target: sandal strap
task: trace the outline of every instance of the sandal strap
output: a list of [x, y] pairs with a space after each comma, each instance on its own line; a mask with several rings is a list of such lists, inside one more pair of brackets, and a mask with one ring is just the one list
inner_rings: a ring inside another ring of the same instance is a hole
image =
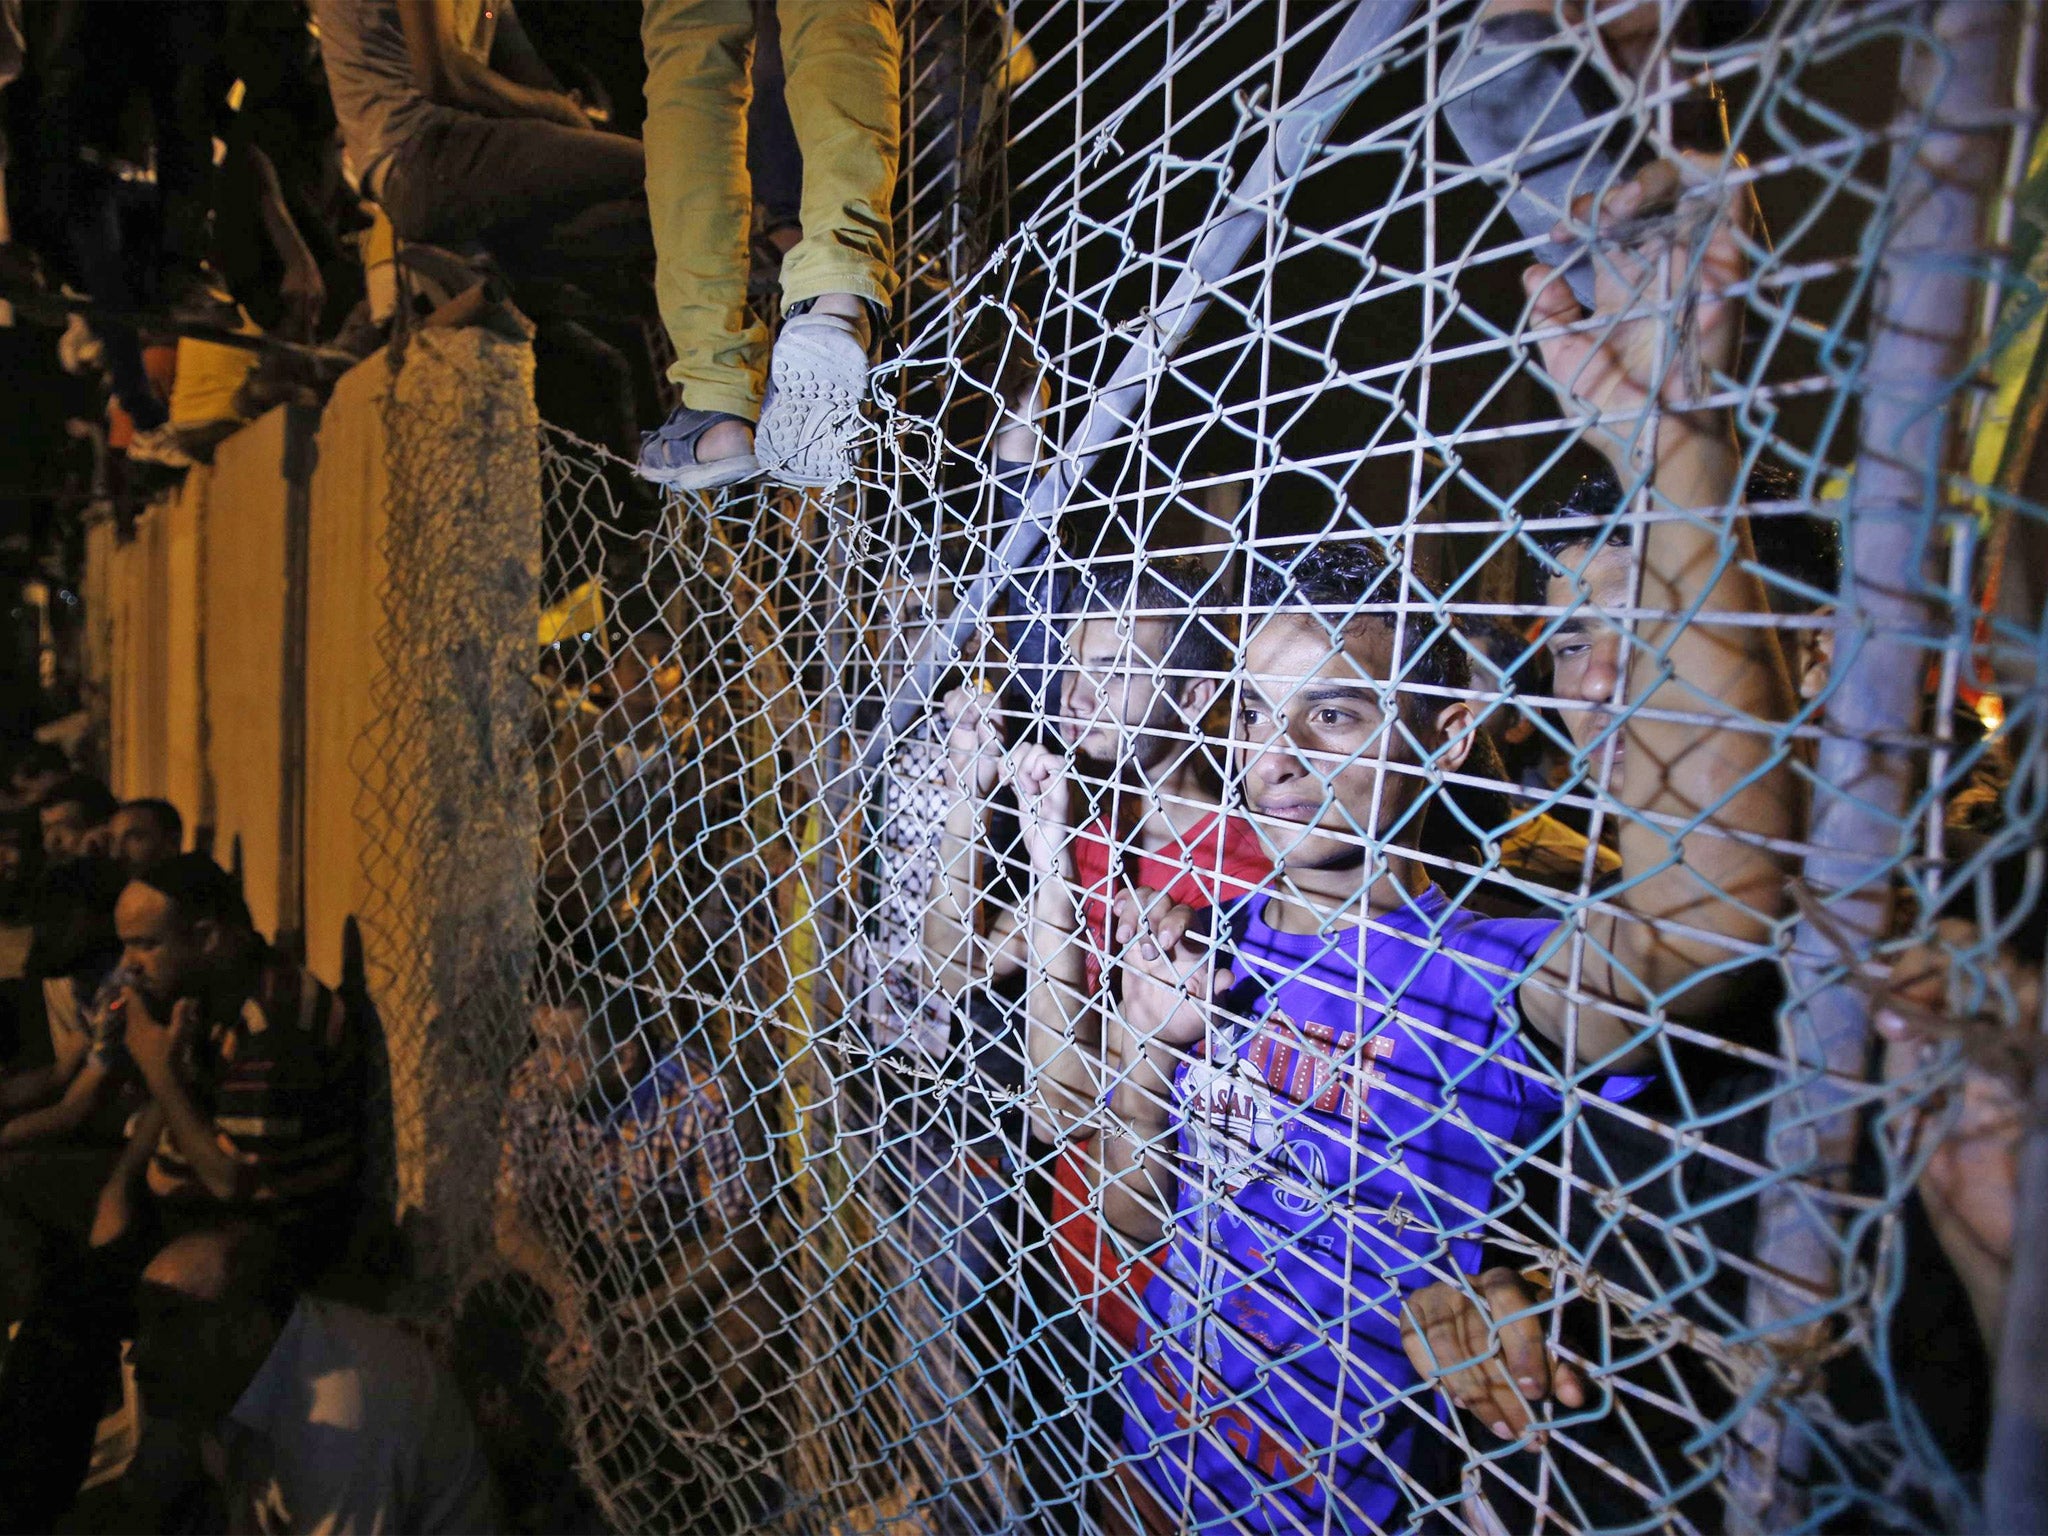
[[729, 421], [740, 423], [752, 429], [755, 424], [733, 413], [689, 408], [685, 406], [678, 409], [659, 427], [643, 436], [643, 445], [657, 441], [674, 445], [677, 449], [687, 452], [694, 462], [697, 458], [695, 450], [698, 442], [711, 427]]

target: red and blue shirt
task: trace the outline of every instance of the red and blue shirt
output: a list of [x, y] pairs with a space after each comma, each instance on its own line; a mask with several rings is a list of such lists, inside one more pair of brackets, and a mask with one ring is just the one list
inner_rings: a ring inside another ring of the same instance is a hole
[[[1524, 1043], [1516, 989], [1562, 937], [1555, 919], [1487, 919], [1452, 907], [1434, 887], [1372, 924], [1301, 936], [1270, 927], [1263, 893], [1234, 904], [1224, 919], [1236, 985], [1219, 1010], [1209, 1055], [1181, 1067], [1174, 1084], [1181, 1186], [1164, 1269], [1146, 1285], [1139, 1346], [1126, 1370], [1125, 1445], [1169, 1509], [1186, 1510], [1193, 1529], [1375, 1531], [1405, 1520], [1404, 1479], [1438, 1410], [1401, 1349], [1399, 1322], [1404, 1297], [1453, 1271], [1476, 1272], [1487, 1224], [1514, 1205], [1513, 1171], [1560, 1123], [1560, 1075]], [[1581, 1090], [1623, 1100], [1648, 1079], [1585, 1073]]]

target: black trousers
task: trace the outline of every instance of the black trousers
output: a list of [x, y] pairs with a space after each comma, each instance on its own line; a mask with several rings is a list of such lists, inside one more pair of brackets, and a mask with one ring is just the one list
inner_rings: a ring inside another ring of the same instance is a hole
[[515, 282], [574, 283], [590, 287], [617, 280], [621, 267], [651, 267], [654, 246], [644, 198], [645, 162], [640, 142], [619, 135], [579, 130], [537, 119], [499, 119], [468, 115], [435, 122], [402, 146], [385, 174], [380, 200], [400, 238], [449, 246], [481, 243]]

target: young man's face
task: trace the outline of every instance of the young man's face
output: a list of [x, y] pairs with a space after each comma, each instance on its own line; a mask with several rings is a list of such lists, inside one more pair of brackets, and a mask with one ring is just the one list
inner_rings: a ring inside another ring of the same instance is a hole
[[1068, 667], [1062, 678], [1059, 718], [1062, 739], [1079, 754], [1103, 764], [1148, 768], [1161, 764], [1199, 723], [1216, 691], [1215, 680], [1176, 678], [1162, 669], [1172, 638], [1167, 620], [1137, 619], [1120, 635], [1116, 619], [1091, 617], [1075, 624], [1067, 639]]
[[[1601, 753], [1612, 760], [1610, 783], [1619, 784], [1624, 751], [1622, 733], [1600, 707], [1612, 704], [1624, 661], [1623, 632], [1602, 614], [1621, 611], [1629, 607], [1634, 555], [1626, 546], [1606, 545], [1593, 555], [1578, 579], [1569, 574], [1587, 560], [1586, 546], [1574, 546], [1558, 556], [1568, 574], [1551, 574], [1546, 584], [1544, 604], [1561, 610], [1584, 600], [1548, 642], [1554, 670], [1553, 692], [1557, 697], [1597, 708], [1562, 710], [1563, 721], [1575, 746], [1584, 752], [1605, 735]], [[1590, 767], [1598, 772], [1602, 762], [1596, 757]]]
[[114, 855], [130, 874], [140, 872], [153, 863], [171, 857], [180, 851], [156, 816], [142, 809], [126, 808], [117, 812], [111, 823], [111, 838]]
[[[1586, 601], [1549, 640], [1556, 697], [1595, 706], [1612, 704], [1626, 653], [1620, 627], [1601, 615], [1629, 608], [1635, 555], [1629, 547], [1609, 544], [1594, 554], [1583, 570], [1584, 591], [1570, 574], [1553, 574], [1547, 579], [1544, 604], [1562, 610], [1583, 597]], [[1816, 700], [1827, 687], [1833, 660], [1833, 630], [1804, 626], [1781, 632], [1792, 678], [1803, 701]], [[1564, 711], [1564, 721], [1575, 745], [1583, 751], [1608, 733], [1590, 767], [1597, 773], [1603, 756], [1612, 758], [1610, 785], [1619, 785], [1625, 753], [1623, 735], [1606, 712], [1593, 709]], [[1558, 558], [1568, 573], [1587, 560], [1586, 545], [1563, 550]]]
[[[1416, 765], [1417, 752], [1404, 733], [1381, 710], [1380, 687], [1392, 671], [1394, 633], [1377, 623], [1358, 624], [1334, 638], [1319, 615], [1280, 613], [1267, 619], [1248, 643], [1237, 718], [1238, 749], [1246, 803], [1275, 861], [1297, 884], [1335, 894], [1358, 890], [1365, 879], [1369, 840], [1395, 824], [1425, 785], [1413, 774], [1382, 771], [1381, 763]], [[1434, 715], [1422, 745], [1432, 750], [1443, 745], [1438, 766], [1455, 770], [1469, 753], [1473, 715], [1469, 703], [1429, 701], [1423, 713]]]
[[75, 801], [63, 801], [44, 805], [38, 812], [44, 857], [47, 863], [54, 865], [71, 863], [81, 857], [83, 841], [90, 827], [84, 807]]

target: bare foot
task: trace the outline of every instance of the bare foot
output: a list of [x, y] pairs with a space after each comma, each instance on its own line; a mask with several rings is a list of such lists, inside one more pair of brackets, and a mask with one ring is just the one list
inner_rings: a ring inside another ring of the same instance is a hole
[[698, 463], [708, 463], [752, 453], [754, 446], [753, 427], [741, 420], [719, 421], [707, 428], [698, 439], [694, 449]]

